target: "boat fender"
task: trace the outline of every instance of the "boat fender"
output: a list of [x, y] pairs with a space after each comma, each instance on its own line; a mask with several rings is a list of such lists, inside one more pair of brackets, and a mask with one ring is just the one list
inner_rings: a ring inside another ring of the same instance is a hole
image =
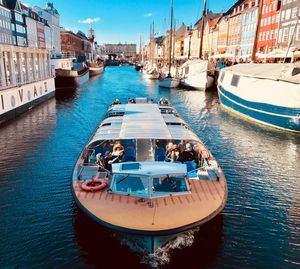
[[94, 192], [99, 191], [103, 189], [107, 186], [107, 183], [105, 179], [94, 179], [94, 177], [91, 178], [93, 179], [86, 181], [85, 181], [81, 184], [81, 188], [85, 191], [90, 192]]

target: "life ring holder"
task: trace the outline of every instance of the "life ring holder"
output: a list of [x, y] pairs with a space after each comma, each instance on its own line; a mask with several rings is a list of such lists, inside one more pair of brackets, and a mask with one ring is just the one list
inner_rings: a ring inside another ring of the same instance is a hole
[[[99, 191], [103, 189], [107, 186], [107, 181], [104, 179], [95, 179], [93, 176], [92, 179], [87, 181], [85, 181], [81, 184], [81, 188], [85, 191], [90, 192], [95, 192]], [[98, 185], [94, 186], [95, 183], [100, 185]]]

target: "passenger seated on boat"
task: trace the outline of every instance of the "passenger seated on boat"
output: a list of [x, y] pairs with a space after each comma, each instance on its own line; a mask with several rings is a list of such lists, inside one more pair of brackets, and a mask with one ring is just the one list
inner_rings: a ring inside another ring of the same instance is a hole
[[113, 105], [117, 105], [122, 103], [118, 100], [120, 99], [115, 99], [112, 104]]
[[130, 98], [129, 96], [128, 100], [128, 104], [135, 104], [136, 102], [134, 98]]
[[162, 104], [166, 105], [170, 105], [170, 101], [169, 103], [168, 99], [164, 98], [164, 103]]
[[112, 166], [110, 162], [113, 158], [112, 153], [113, 152], [107, 151], [106, 151], [104, 160], [105, 164], [105, 169], [109, 170], [110, 171], [112, 170]]
[[99, 168], [98, 169], [99, 172], [105, 171], [105, 161], [101, 153], [98, 153], [96, 156], [97, 162], [96, 160], [96, 164], [97, 164]]
[[177, 146], [173, 149], [175, 150], [172, 152], [171, 158], [171, 162], [181, 162], [183, 163], [184, 161], [182, 153], [181, 153], [179, 148]]
[[183, 156], [184, 162], [191, 161], [195, 161], [196, 159], [196, 154], [192, 147], [193, 146], [189, 143], [187, 143], [186, 146], [185, 150], [183, 152]]
[[109, 162], [110, 164], [118, 162], [123, 162], [124, 156], [124, 147], [119, 143], [118, 143], [114, 145], [112, 154], [112, 158]]
[[166, 154], [166, 158], [169, 162], [170, 161], [172, 152], [174, 148], [174, 144], [171, 142], [169, 142], [166, 148], [166, 152], [165, 156]]
[[164, 101], [163, 98], [160, 98], [159, 102], [157, 103], [160, 105], [164, 105]]
[[183, 156], [179, 148], [175, 143], [174, 145], [171, 141], [171, 143], [169, 143], [166, 156], [167, 156], [167, 161], [176, 162], [184, 162]]

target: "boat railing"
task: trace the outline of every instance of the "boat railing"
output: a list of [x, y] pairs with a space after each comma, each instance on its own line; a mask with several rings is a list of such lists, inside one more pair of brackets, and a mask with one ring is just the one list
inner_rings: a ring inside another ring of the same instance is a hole
[[55, 76], [55, 71], [54, 69], [50, 69], [50, 72], [46, 74], [41, 74], [37, 77], [35, 78], [34, 79], [33, 74], [29, 74], [27, 78], [27, 76], [23, 76], [23, 79], [21, 75], [16, 75], [15, 77], [15, 81], [12, 81], [10, 77], [4, 80], [0, 78], [0, 91], [3, 90], [15, 87], [20, 87], [23, 85], [24, 85], [45, 80], [48, 79], [54, 78]]
[[101, 174], [103, 178], [104, 177], [105, 177], [111, 174], [112, 173], [108, 170], [104, 168], [101, 168], [102, 172], [99, 172], [99, 167], [97, 164], [93, 163], [83, 163], [78, 166], [77, 179], [79, 180], [83, 180], [90, 179], [93, 177], [95, 177], [96, 179], [97, 174]]

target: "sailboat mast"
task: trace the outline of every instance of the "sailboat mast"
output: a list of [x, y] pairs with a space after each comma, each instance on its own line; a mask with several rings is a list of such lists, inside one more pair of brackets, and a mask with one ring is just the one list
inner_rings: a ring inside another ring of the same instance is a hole
[[175, 62], [175, 50], [176, 34], [176, 18], [174, 21], [173, 36], [172, 51], [173, 55], [172, 60], [173, 66]]
[[[290, 41], [288, 45], [288, 46], [284, 60], [284, 64], [285, 63], [288, 56], [289, 51], [294, 40], [296, 32], [296, 29], [298, 29], [298, 24], [300, 16], [297, 16], [297, 18], [293, 33], [292, 34]], [[294, 56], [293, 56], [291, 60], [291, 62], [293, 62]]]
[[142, 55], [142, 36], [140, 32], [140, 41], [139, 48], [140, 46], [139, 55], [139, 61], [141, 61]]
[[204, 5], [202, 14], [201, 23], [201, 28], [200, 41], [199, 56], [200, 60], [203, 56], [203, 52], [202, 54], [203, 46], [203, 42], [204, 28], [205, 24], [204, 26], [204, 21], [206, 17], [206, 0], [204, 0]]
[[259, 0], [258, 7], [258, 12], [256, 28], [255, 37], [253, 45], [252, 54], [251, 58], [254, 63], [256, 60], [257, 44], [258, 43], [259, 31], [261, 22], [262, 14], [263, 4], [263, 0]]
[[169, 72], [168, 76], [171, 76], [171, 66], [172, 50], [172, 43], [173, 27], [173, 0], [171, 0], [171, 8], [170, 25], [170, 29], [169, 36], [170, 34], [169, 47]]

